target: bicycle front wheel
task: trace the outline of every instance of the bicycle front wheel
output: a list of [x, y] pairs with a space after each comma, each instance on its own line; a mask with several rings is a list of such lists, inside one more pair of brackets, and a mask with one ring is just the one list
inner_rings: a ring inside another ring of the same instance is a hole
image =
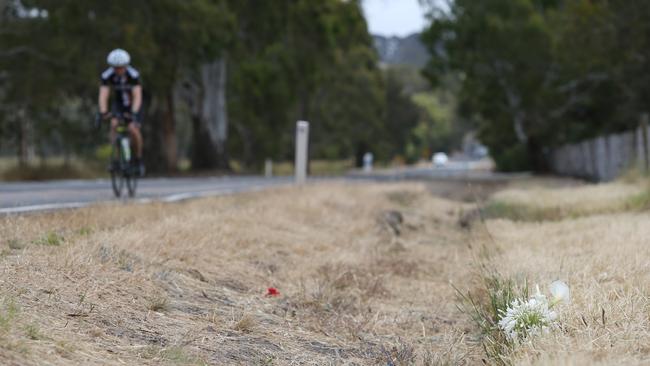
[[116, 165], [119, 165], [119, 163], [117, 164], [113, 164], [110, 174], [111, 174], [111, 181], [113, 192], [115, 196], [115, 197], [120, 198], [123, 190], [124, 184], [124, 178], [122, 173], [120, 169], [116, 169]]
[[124, 179], [123, 167], [124, 165], [124, 158], [121, 146], [118, 138], [114, 143], [112, 148], [110, 166], [111, 183], [113, 192], [116, 198], [121, 198], [123, 190], [125, 184]]
[[132, 168], [130, 174], [125, 177], [126, 183], [126, 184], [128, 191], [129, 197], [134, 197], [136, 193], [137, 185], [138, 181], [137, 179], [137, 175], [133, 172]]

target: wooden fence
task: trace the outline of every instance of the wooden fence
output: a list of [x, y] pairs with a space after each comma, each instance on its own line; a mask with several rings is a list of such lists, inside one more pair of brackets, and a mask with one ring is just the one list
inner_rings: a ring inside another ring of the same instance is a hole
[[616, 179], [630, 169], [636, 167], [647, 171], [650, 165], [650, 153], [649, 149], [650, 133], [648, 126], [648, 115], [642, 115], [641, 123], [637, 130], [604, 136], [581, 142], [560, 147], [551, 151], [550, 162], [551, 169], [555, 174], [582, 178], [598, 182], [606, 182]]

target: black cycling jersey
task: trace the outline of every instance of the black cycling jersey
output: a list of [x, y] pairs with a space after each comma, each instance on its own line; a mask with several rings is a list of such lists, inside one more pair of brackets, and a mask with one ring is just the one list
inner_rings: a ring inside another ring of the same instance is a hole
[[112, 104], [114, 109], [121, 113], [126, 112], [131, 112], [132, 96], [132, 90], [134, 86], [141, 84], [139, 72], [134, 68], [127, 65], [125, 74], [121, 76], [116, 73], [114, 67], [110, 67], [101, 74], [101, 85], [110, 87], [114, 90], [114, 95]]

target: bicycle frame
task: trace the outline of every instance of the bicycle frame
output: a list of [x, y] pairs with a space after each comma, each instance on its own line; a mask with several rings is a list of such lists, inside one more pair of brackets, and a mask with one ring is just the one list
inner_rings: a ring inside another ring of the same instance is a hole
[[122, 194], [124, 183], [126, 183], [129, 196], [134, 197], [137, 185], [137, 175], [133, 170], [132, 163], [133, 159], [131, 147], [131, 139], [129, 130], [125, 119], [121, 116], [117, 116], [119, 122], [115, 129], [116, 134], [115, 139], [112, 144], [110, 167], [111, 179], [112, 186], [115, 196], [119, 198]]
[[122, 163], [128, 164], [132, 161], [131, 147], [130, 143], [131, 141], [130, 134], [126, 125], [121, 122], [116, 128], [116, 136], [115, 140], [112, 145], [113, 150], [111, 156]]

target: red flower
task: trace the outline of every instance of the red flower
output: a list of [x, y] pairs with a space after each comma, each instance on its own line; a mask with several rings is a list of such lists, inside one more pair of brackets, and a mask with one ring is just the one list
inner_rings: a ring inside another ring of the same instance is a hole
[[267, 292], [266, 296], [279, 296], [280, 294], [280, 292], [275, 288], [271, 287], [267, 289]]

